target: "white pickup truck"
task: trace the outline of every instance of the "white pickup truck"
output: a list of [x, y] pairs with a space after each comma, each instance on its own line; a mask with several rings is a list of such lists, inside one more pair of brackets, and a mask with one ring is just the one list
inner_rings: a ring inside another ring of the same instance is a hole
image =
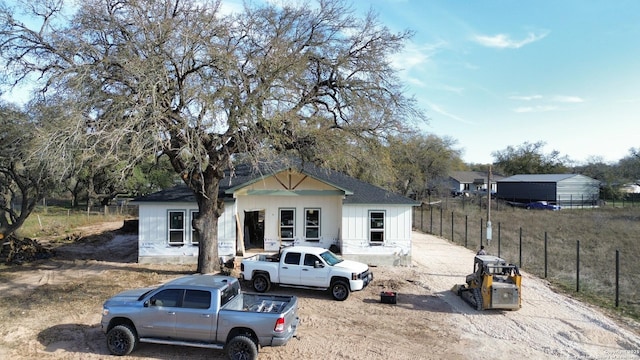
[[367, 264], [343, 259], [326, 249], [316, 247], [300, 246], [284, 247], [278, 254], [260, 254], [249, 257], [242, 260], [240, 279], [252, 282], [254, 290], [261, 293], [268, 291], [273, 283], [283, 286], [324, 290], [330, 289], [333, 298], [339, 301], [345, 301], [351, 292], [361, 290], [373, 280], [373, 275]]

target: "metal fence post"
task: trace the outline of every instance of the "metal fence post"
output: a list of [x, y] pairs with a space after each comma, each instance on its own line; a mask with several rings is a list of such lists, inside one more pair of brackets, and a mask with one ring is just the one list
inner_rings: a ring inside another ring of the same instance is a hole
[[484, 219], [480, 218], [480, 246], [484, 245], [483, 244], [483, 220]]
[[468, 247], [468, 215], [465, 215], [465, 247]]
[[615, 307], [618, 308], [619, 304], [619, 270], [620, 266], [619, 255], [619, 250], [616, 250], [615, 267]]
[[502, 223], [498, 222], [498, 257], [500, 257], [501, 251], [501, 224]]
[[454, 242], [454, 213], [452, 210], [451, 215], [451, 241]]
[[545, 230], [544, 237], [544, 277], [547, 278], [548, 274], [547, 272], [548, 268], [548, 246], [547, 233]]
[[444, 208], [440, 207], [440, 230], [439, 232], [441, 238], [443, 234], [443, 209]]
[[522, 268], [522, 232], [522, 227], [520, 227], [519, 232], [519, 267]]
[[431, 204], [430, 207], [430, 229], [429, 233], [432, 234], [433, 234], [433, 208]]
[[576, 257], [576, 292], [579, 292], [580, 278], [580, 242], [581, 241], [577, 240]]

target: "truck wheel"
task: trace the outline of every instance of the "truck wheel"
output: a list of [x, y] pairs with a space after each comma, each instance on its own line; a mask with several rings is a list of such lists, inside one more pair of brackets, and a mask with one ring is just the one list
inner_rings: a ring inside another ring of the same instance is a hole
[[255, 291], [259, 293], [263, 293], [269, 291], [271, 284], [269, 279], [267, 275], [263, 274], [256, 274], [255, 276], [254, 274], [252, 285]]
[[129, 354], [135, 349], [138, 344], [138, 338], [134, 329], [130, 325], [124, 324], [113, 327], [107, 334], [107, 346], [112, 355], [123, 356]]
[[333, 283], [331, 287], [331, 293], [334, 299], [339, 301], [343, 301], [347, 299], [349, 295], [350, 290], [349, 286], [346, 282], [339, 280]]
[[254, 341], [248, 337], [239, 335], [232, 338], [227, 344], [225, 350], [227, 357], [231, 360], [256, 360], [258, 356], [258, 352], [257, 347]]

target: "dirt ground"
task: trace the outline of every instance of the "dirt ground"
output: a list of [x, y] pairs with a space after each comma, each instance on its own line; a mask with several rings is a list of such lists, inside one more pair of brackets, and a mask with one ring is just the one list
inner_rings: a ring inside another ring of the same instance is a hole
[[[412, 255], [413, 263], [410, 267], [373, 267], [374, 281], [365, 290], [354, 293], [344, 302], [335, 302], [327, 292], [274, 287], [272, 293], [293, 294], [299, 297], [301, 323], [297, 337], [283, 347], [261, 349], [259, 358], [264, 360], [289, 359], [477, 359], [499, 358], [554, 359], [640, 359], [640, 324], [630, 321], [614, 320], [599, 310], [551, 290], [544, 281], [523, 272], [523, 307], [518, 311], [476, 311], [449, 290], [453, 285], [463, 283], [466, 275], [472, 271], [473, 252], [433, 236], [414, 232]], [[100, 227], [82, 229], [83, 234], [105, 233], [91, 242], [79, 242], [59, 248], [56, 257], [25, 267], [4, 268], [0, 273], [0, 304], [13, 306], [0, 311], [12, 320], [0, 322], [0, 359], [110, 359], [99, 323], [102, 302], [109, 296], [96, 296], [88, 286], [86, 296], [65, 296], [64, 290], [99, 281], [105, 284], [102, 293], [109, 291], [125, 272], [139, 272], [148, 286], [189, 271], [184, 269], [136, 264], [136, 236], [115, 232], [123, 223], [110, 223]], [[224, 359], [221, 352], [204, 349], [146, 344], [141, 344], [127, 359]], [[29, 304], [8, 301], [13, 297], [31, 299], [28, 295], [45, 286], [62, 289], [54, 298], [68, 304], [58, 304], [63, 311], [55, 311], [56, 303], [43, 308], [46, 314]], [[380, 304], [380, 291], [392, 290], [398, 292], [398, 304]]]

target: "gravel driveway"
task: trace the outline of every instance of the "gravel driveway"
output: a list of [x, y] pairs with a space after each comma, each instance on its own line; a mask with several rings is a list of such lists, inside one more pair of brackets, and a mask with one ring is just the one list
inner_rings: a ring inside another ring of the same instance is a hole
[[[261, 348], [260, 360], [301, 359], [352, 359], [356, 360], [431, 359], [640, 359], [640, 325], [630, 321], [622, 324], [604, 315], [601, 311], [568, 297], [551, 291], [546, 282], [523, 272], [523, 308], [517, 311], [477, 311], [449, 290], [456, 284], [464, 283], [465, 276], [472, 272], [474, 252], [430, 235], [414, 232], [412, 255], [413, 265], [409, 267], [374, 267], [374, 282], [362, 291], [354, 293], [344, 302], [335, 302], [327, 292], [274, 287], [272, 293], [293, 294], [299, 297], [301, 324], [298, 338], [279, 348]], [[0, 313], [20, 321], [0, 322], [0, 358], [15, 359], [110, 359], [99, 324], [102, 298], [96, 297], [83, 302], [71, 300], [67, 307], [74, 311], [41, 312], [26, 305], [20, 309], [0, 309]], [[121, 259], [135, 259], [136, 236], [115, 235], [103, 241], [80, 244], [77, 249], [66, 248], [67, 258], [55, 259], [36, 265], [32, 271], [22, 271], [18, 268], [7, 270], [0, 278], [9, 280], [0, 284], [0, 298], [20, 294], [27, 296], [41, 285], [53, 290], [67, 283], [103, 277], [108, 281], [131, 271], [149, 275], [149, 285], [175, 277], [176, 272], [168, 268], [158, 269]], [[221, 352], [197, 348], [142, 344], [131, 355], [119, 359], [224, 359]], [[398, 294], [398, 303], [394, 305], [380, 303], [380, 291], [395, 290]]]

